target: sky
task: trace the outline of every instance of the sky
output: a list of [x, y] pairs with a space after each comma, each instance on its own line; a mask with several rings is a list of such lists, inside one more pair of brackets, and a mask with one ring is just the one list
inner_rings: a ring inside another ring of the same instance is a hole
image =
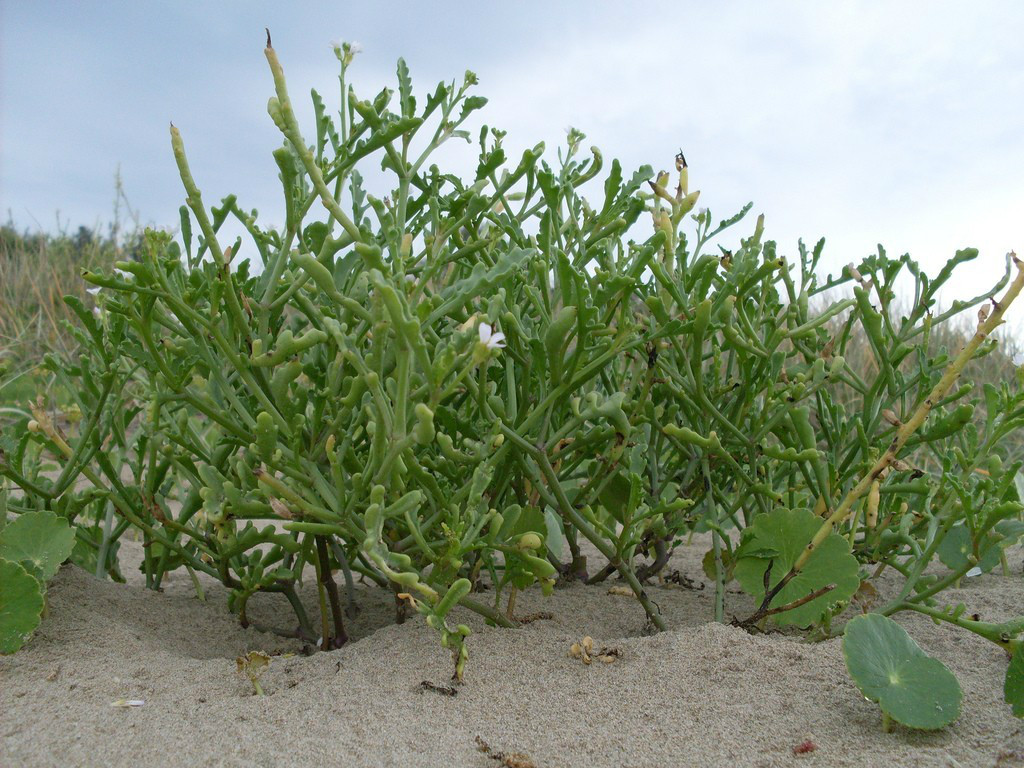
[[[283, 207], [271, 152], [282, 142], [265, 109], [273, 88], [263, 51], [268, 26], [305, 126], [311, 127], [310, 86], [337, 105], [337, 63], [329, 43], [356, 40], [363, 46], [349, 77], [362, 98], [394, 84], [395, 61], [405, 57], [420, 95], [472, 68], [480, 78], [476, 92], [490, 99], [477, 120], [507, 130], [509, 157], [544, 140], [551, 156], [570, 125], [629, 170], [647, 164], [667, 170], [681, 148], [690, 164], [690, 186], [718, 219], [754, 202], [744, 237], [760, 212], [781, 253], [795, 256], [797, 240], [826, 239], [824, 272], [861, 259], [882, 243], [893, 256], [908, 252], [933, 274], [959, 247], [976, 246], [982, 254], [942, 296], [946, 301], [982, 292], [1003, 273], [1006, 251], [1024, 249], [1024, 3], [1011, 2], [618, 2], [559, 0], [506, 2], [235, 2], [0, 2], [0, 213], [27, 229], [105, 225], [114, 217], [115, 173], [120, 172], [125, 194], [144, 224], [174, 227], [184, 196], [169, 147], [168, 121], [181, 128], [195, 176], [209, 205], [234, 192], [245, 209], [259, 208], [262, 222], [281, 222]], [[455, 172], [475, 169], [475, 149], [445, 152]]]

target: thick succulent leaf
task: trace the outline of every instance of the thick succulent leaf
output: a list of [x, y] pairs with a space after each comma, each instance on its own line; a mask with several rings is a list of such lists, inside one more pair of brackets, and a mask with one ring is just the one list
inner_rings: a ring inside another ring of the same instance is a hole
[[1016, 717], [1024, 718], [1024, 644], [1020, 644], [1017, 648], [1008, 667], [1005, 680], [1004, 691], [1005, 700], [1012, 708], [1013, 713]]
[[[751, 533], [737, 553], [734, 575], [745, 591], [759, 600], [764, 599], [764, 573], [771, 563], [770, 585], [774, 587], [790, 570], [799, 555], [807, 546], [821, 525], [821, 519], [808, 510], [780, 508], [756, 517], [750, 529]], [[832, 590], [795, 608], [773, 615], [772, 619], [781, 625], [809, 626], [821, 620], [831, 604], [850, 599], [860, 585], [859, 566], [845, 538], [833, 533], [816, 549], [802, 569], [774, 598], [770, 607], [780, 607], [798, 600], [827, 585], [835, 585]]]
[[42, 589], [38, 581], [30, 575], [28, 571], [16, 562], [0, 559], [0, 654], [10, 654], [18, 650], [31, 635], [39, 623], [44, 604]]
[[866, 614], [852, 619], [846, 626], [843, 641], [843, 653], [849, 673], [865, 697], [878, 703], [883, 712], [897, 722], [915, 729], [934, 730], [942, 728], [956, 720], [959, 715], [962, 693], [956, 677], [942, 662], [926, 654], [900, 625], [888, 618], [877, 614]]
[[0, 557], [13, 562], [24, 563], [44, 581], [53, 577], [62, 562], [70, 556], [74, 546], [75, 535], [66, 520], [49, 511], [39, 510], [23, 514], [8, 524], [0, 534]]

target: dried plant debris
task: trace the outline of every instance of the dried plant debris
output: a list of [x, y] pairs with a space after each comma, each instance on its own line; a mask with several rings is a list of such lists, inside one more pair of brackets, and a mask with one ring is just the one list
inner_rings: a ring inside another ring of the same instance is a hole
[[608, 590], [607, 594], [611, 595], [622, 596], [636, 599], [636, 595], [631, 588], [624, 586], [613, 586]]
[[236, 664], [238, 672], [245, 675], [249, 680], [253, 687], [255, 695], [263, 695], [264, 692], [258, 680], [271, 662], [271, 657], [267, 653], [260, 651], [252, 651], [236, 658]]
[[536, 764], [528, 755], [518, 752], [512, 752], [494, 751], [479, 735], [475, 739], [479, 751], [506, 768], [537, 768]]
[[595, 652], [593, 639], [589, 636], [585, 636], [582, 640], [571, 645], [569, 652], [570, 657], [581, 660], [586, 665], [590, 665], [594, 659], [606, 664], [610, 664], [622, 657], [622, 650], [612, 647], [603, 647], [599, 650]]
[[456, 687], [448, 685], [438, 685], [424, 679], [416, 688], [421, 692], [429, 691], [437, 693], [444, 696], [453, 697], [458, 694], [458, 690]]
[[540, 611], [514, 617], [514, 620], [519, 624], [529, 624], [538, 621], [547, 620], [551, 620], [555, 617], [551, 612], [545, 611]]
[[860, 585], [852, 598], [853, 604], [859, 609], [861, 613], [868, 613], [877, 601], [879, 596], [877, 588], [869, 581], [865, 580]]
[[662, 585], [677, 585], [687, 590], [700, 591], [705, 589], [705, 583], [692, 579], [677, 569], [673, 569], [671, 573], [665, 575], [662, 581]]

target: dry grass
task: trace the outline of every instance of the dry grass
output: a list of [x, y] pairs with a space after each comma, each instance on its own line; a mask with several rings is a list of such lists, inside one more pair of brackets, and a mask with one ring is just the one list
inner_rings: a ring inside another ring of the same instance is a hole
[[0, 405], [18, 403], [49, 384], [40, 367], [47, 351], [72, 360], [76, 354], [76, 342], [65, 326], [75, 317], [62, 298], [73, 294], [89, 305], [89, 297], [80, 273], [85, 269], [110, 268], [114, 261], [128, 257], [139, 238], [135, 231], [125, 239], [115, 224], [106, 235], [82, 226], [75, 233], [62, 232], [58, 234], [19, 232], [10, 222], [0, 227]]

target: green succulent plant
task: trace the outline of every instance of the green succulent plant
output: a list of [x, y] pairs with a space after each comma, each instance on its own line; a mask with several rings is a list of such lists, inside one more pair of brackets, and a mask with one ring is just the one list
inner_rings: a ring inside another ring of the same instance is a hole
[[[487, 100], [472, 94], [473, 72], [417, 100], [405, 61], [397, 63], [397, 88], [361, 99], [347, 81], [354, 51], [339, 45], [340, 101], [336, 113], [313, 91], [314, 125], [308, 139], [295, 115], [281, 64], [268, 38], [266, 53], [274, 85], [267, 111], [285, 141], [273, 154], [286, 200], [283, 227], [266, 226], [233, 195], [208, 208], [191, 171], [180, 131], [171, 126], [171, 144], [186, 194], [179, 241], [151, 231], [139, 260], [118, 263], [119, 273], [86, 272], [85, 280], [100, 288], [98, 316], [72, 298], [83, 355], [71, 364], [50, 359], [54, 375], [75, 393], [84, 420], [66, 437], [39, 406], [32, 426], [0, 461], [0, 469], [22, 492], [11, 508], [17, 519], [48, 508], [75, 525], [80, 563], [117, 577], [117, 540], [130, 528], [143, 537], [146, 584], [157, 589], [171, 569], [212, 576], [231, 590], [230, 606], [246, 624], [250, 599], [280, 592], [294, 609], [294, 626], [274, 629], [332, 649], [346, 642], [345, 616], [357, 575], [392, 591], [437, 630], [461, 680], [468, 654], [468, 625], [456, 623], [456, 605], [503, 627], [513, 626], [516, 590], [617, 577], [634, 593], [652, 629], [668, 626], [646, 585], [664, 570], [674, 549], [698, 531], [712, 540], [704, 566], [715, 583], [715, 619], [725, 621], [728, 582], [735, 578], [758, 607], [735, 623], [754, 631], [771, 622], [804, 628], [819, 637], [842, 633], [852, 673], [892, 718], [914, 727], [935, 727], [936, 719], [912, 715], [932, 691], [878, 685], [869, 647], [897, 655], [911, 646], [887, 618], [907, 609], [974, 631], [1016, 654], [1007, 678], [1006, 698], [1019, 713], [1021, 620], [987, 624], [939, 602], [942, 591], [973, 572], [995, 569], [1022, 534], [1019, 458], [1002, 446], [1024, 422], [1020, 379], [976, 390], [958, 379], [974, 358], [999, 352], [992, 335], [1024, 283], [1015, 255], [991, 291], [940, 311], [937, 293], [978, 251], [961, 249], [933, 279], [911, 259], [879, 252], [826, 278], [819, 275], [824, 241], [788, 260], [764, 234], [763, 216], [737, 244], [715, 246], [751, 209], [717, 222], [698, 202], [682, 153], [674, 160], [674, 176], [644, 167], [629, 175], [572, 131], [553, 159], [541, 143], [510, 160], [499, 128], [468, 129]], [[866, 617], [840, 623], [852, 598], [885, 570], [898, 574], [898, 591]], [[433, 154], [448, 142], [475, 143], [477, 168], [467, 180], [438, 167]], [[980, 311], [976, 332], [959, 350], [940, 344], [936, 330], [968, 310]], [[317, 615], [310, 616], [295, 587], [311, 571], [318, 587]], [[63, 463], [56, 479], [39, 472], [42, 451]], [[221, 231], [231, 218], [249, 235], [225, 245]], [[370, 164], [389, 180], [371, 186]]]

